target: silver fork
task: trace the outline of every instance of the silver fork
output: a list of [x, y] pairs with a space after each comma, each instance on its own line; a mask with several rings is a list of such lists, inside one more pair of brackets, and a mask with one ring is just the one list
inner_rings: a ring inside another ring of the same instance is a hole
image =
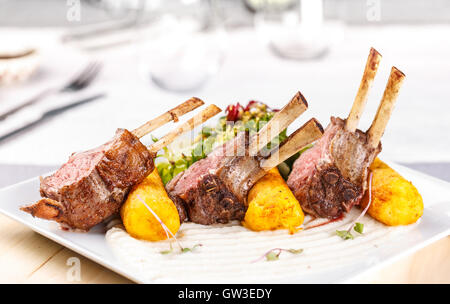
[[82, 71], [77, 74], [73, 77], [64, 85], [60, 87], [52, 88], [48, 89], [44, 91], [27, 101], [15, 107], [0, 115], [0, 121], [24, 108], [37, 103], [50, 95], [65, 92], [74, 92], [79, 91], [85, 88], [90, 85], [97, 76], [101, 69], [101, 63], [94, 61], [87, 64]]

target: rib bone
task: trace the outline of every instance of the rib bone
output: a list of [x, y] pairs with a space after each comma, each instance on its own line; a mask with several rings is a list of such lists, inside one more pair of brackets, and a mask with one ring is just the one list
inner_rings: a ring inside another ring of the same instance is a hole
[[220, 112], [221, 112], [221, 109], [214, 105], [211, 105], [184, 123], [174, 130], [169, 133], [153, 144], [149, 147], [149, 151], [155, 153], [172, 142], [180, 135], [195, 128], [197, 126], [203, 123]]
[[375, 117], [373, 121], [371, 126], [368, 131], [369, 143], [373, 148], [377, 147], [383, 134], [392, 112], [399, 93], [400, 88], [404, 80], [405, 76], [402, 72], [395, 67], [392, 67], [389, 79], [379, 106]]
[[261, 162], [261, 167], [265, 169], [265, 170], [269, 170], [290, 157], [302, 149], [302, 148], [320, 138], [323, 133], [323, 129], [320, 123], [314, 118], [310, 120], [297, 130], [288, 137], [281, 145], [278, 150], [274, 151], [269, 157]]
[[163, 125], [171, 121], [178, 122], [178, 117], [190, 112], [195, 109], [204, 104], [204, 103], [200, 98], [192, 97], [183, 103], [170, 110], [154, 119], [147, 122], [136, 129], [132, 131], [132, 134], [139, 138], [140, 138], [149, 133], [153, 131]]
[[381, 59], [381, 55], [373, 48], [371, 48], [366, 64], [363, 76], [356, 96], [350, 112], [346, 122], [345, 128], [350, 132], [354, 132], [356, 129], [367, 101], [368, 93], [372, 85], [374, 79]]
[[286, 105], [278, 112], [272, 118], [250, 141], [249, 155], [255, 155], [263, 148], [276, 136], [285, 129], [300, 115], [307, 110], [308, 106], [307, 102], [303, 95], [298, 91], [297, 94], [292, 98], [290, 102]]

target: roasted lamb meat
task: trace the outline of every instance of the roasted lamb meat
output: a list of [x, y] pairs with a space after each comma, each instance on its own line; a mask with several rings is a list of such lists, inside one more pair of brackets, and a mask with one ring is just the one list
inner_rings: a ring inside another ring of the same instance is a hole
[[53, 174], [41, 180], [40, 193], [43, 199], [30, 206], [23, 207], [22, 210], [28, 212], [34, 216], [50, 220], [54, 220], [62, 224], [66, 227], [77, 228], [83, 230], [88, 230], [105, 219], [118, 211], [131, 186], [143, 180], [154, 168], [153, 161], [154, 155], [129, 130], [119, 129], [111, 141], [97, 148], [83, 152], [73, 154], [65, 164]]
[[176, 129], [165, 136], [148, 148], [140, 142], [139, 138], [160, 126], [194, 109], [203, 104], [201, 100], [193, 98], [131, 132], [120, 128], [113, 139], [100, 147], [87, 151], [73, 154], [65, 164], [53, 174], [41, 180], [40, 193], [43, 198], [34, 204], [20, 208], [36, 217], [59, 222], [63, 228], [72, 228], [86, 231], [118, 211], [131, 187], [136, 184], [141, 182], [154, 168], [153, 160], [157, 151], [169, 143], [179, 135], [202, 123], [209, 118], [221, 111], [213, 104]]
[[332, 117], [331, 122], [326, 129], [322, 138], [317, 141], [314, 147], [301, 154], [294, 164], [288, 179], [288, 185], [301, 204], [304, 211], [317, 217], [337, 218], [345, 211], [349, 211], [353, 205], [358, 204], [365, 190], [368, 168], [377, 155], [381, 150], [381, 144], [374, 148], [369, 145], [367, 135], [361, 131], [349, 132], [345, 130], [345, 121], [339, 118]]
[[386, 89], [371, 128], [366, 132], [356, 129], [360, 117], [367, 99], [367, 94], [376, 72], [381, 55], [372, 48], [367, 62], [360, 88], [349, 116], [346, 120], [333, 117], [320, 140], [310, 149], [301, 154], [294, 164], [287, 183], [300, 203], [304, 211], [316, 217], [335, 219], [340, 217], [354, 206], [359, 204], [366, 190], [369, 171], [369, 167], [381, 150], [380, 140], [391, 114], [404, 74], [393, 67]]
[[283, 144], [267, 157], [262, 156], [257, 147], [265, 147], [276, 134], [283, 130], [297, 117], [306, 110], [307, 105], [302, 95], [298, 93], [286, 107], [276, 114], [262, 130], [254, 137], [245, 132], [240, 133], [232, 140], [217, 148], [204, 159], [197, 162], [187, 170], [180, 173], [166, 185], [166, 189], [177, 207], [181, 221], [189, 220], [196, 223], [207, 225], [217, 223], [226, 223], [232, 220], [240, 220], [244, 218], [247, 207], [247, 194], [251, 188], [267, 171], [297, 152], [303, 147], [321, 136], [323, 131], [319, 123], [314, 118], [291, 135]]
[[238, 147], [244, 145], [248, 146], [248, 133], [242, 132], [233, 139], [226, 143], [222, 146], [215, 149], [206, 158], [196, 162], [187, 170], [176, 175], [166, 186], [169, 195], [174, 202], [178, 210], [181, 222], [189, 220], [198, 223], [206, 224], [219, 223], [224, 223], [234, 219], [242, 218], [245, 213], [245, 208], [231, 191], [229, 191], [216, 173], [227, 159], [227, 155], [232, 155], [237, 154]]

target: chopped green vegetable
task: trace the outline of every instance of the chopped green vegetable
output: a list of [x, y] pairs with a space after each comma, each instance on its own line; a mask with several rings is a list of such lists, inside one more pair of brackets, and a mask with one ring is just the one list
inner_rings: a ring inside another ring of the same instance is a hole
[[354, 230], [359, 233], [361, 234], [363, 233], [364, 225], [364, 224], [358, 222], [356, 223], [355, 224]]
[[[204, 126], [193, 144], [188, 144], [180, 153], [166, 147], [157, 156], [157, 162], [156, 166], [159, 173], [164, 184], [166, 184], [174, 177], [181, 172], [187, 169], [196, 162], [204, 158], [217, 147], [234, 138], [239, 132], [246, 131], [253, 133], [257, 132], [272, 118], [275, 113], [269, 109], [265, 104], [253, 102], [248, 110], [244, 111], [238, 120], [234, 122], [227, 121], [226, 116], [220, 118], [218, 124], [214, 127], [208, 126]], [[287, 138], [286, 130], [283, 130], [279, 135], [272, 140], [262, 152], [262, 154], [269, 152], [271, 148], [276, 146]]]

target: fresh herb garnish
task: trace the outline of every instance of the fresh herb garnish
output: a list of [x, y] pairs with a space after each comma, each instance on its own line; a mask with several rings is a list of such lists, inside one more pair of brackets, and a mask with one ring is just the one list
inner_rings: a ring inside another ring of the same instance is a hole
[[[226, 111], [227, 116], [222, 116], [216, 126], [204, 126], [199, 134], [195, 139], [193, 143], [188, 143], [182, 150], [177, 152], [166, 147], [157, 155], [158, 159], [156, 166], [159, 174], [164, 184], [166, 184], [174, 177], [181, 172], [186, 170], [193, 164], [198, 161], [205, 158], [213, 150], [217, 147], [234, 138], [239, 132], [246, 131], [253, 133], [257, 132], [275, 115], [275, 110], [271, 110], [263, 103], [252, 101], [245, 107], [238, 105], [230, 105]], [[276, 146], [287, 138], [286, 130], [284, 130], [269, 143], [262, 153], [270, 151], [270, 149]]]
[[351, 234], [352, 233], [346, 230], [336, 230], [336, 232], [337, 236], [338, 236], [345, 240], [352, 239], [354, 239], [354, 236]]
[[[337, 230], [336, 233], [338, 236], [345, 240], [352, 239], [354, 239], [354, 237], [351, 233], [350, 231], [351, 227], [349, 230]], [[355, 231], [361, 234], [363, 233], [364, 225], [363, 223], [356, 222], [354, 228]]]
[[265, 256], [267, 261], [274, 261], [279, 259], [279, 257], [280, 253], [276, 253], [273, 251], [270, 252], [265, 255], [267, 256]]
[[279, 248], [275, 248], [270, 250], [256, 260], [255, 259], [252, 263], [259, 261], [264, 258], [267, 260], [265, 261], [275, 261], [279, 259], [280, 254], [284, 251], [284, 252], [288, 252], [292, 254], [299, 254], [303, 252], [303, 249], [287, 249]]
[[364, 225], [363, 223], [356, 222], [355, 225], [354, 230], [359, 233], [361, 234], [363, 233]]
[[[185, 253], [194, 251], [197, 248], [202, 246], [202, 244], [197, 244], [190, 248], [188, 247], [181, 247], [179, 253]], [[170, 254], [174, 252], [173, 248], [172, 247], [168, 250], [159, 251], [161, 252], [159, 253], [165, 255]]]
[[354, 228], [353, 225], [352, 225], [349, 230], [337, 230], [336, 233], [338, 236], [345, 240], [352, 239], [354, 239], [354, 237], [351, 233], [351, 228], [353, 227], [355, 231], [361, 234], [363, 233], [364, 225], [364, 224], [357, 222], [356, 221]]
[[197, 248], [202, 246], [202, 244], [197, 244], [195, 245], [191, 248], [186, 247], [181, 250], [182, 253], [185, 253], [193, 251]]
[[288, 251], [293, 254], [299, 254], [303, 252], [303, 249], [289, 249]]

